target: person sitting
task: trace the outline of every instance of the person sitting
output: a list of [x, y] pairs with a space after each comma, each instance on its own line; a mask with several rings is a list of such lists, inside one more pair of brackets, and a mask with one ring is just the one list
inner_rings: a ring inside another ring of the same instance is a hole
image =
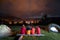
[[41, 34], [41, 30], [39, 26], [36, 26], [36, 34]]
[[27, 30], [26, 33], [26, 34], [30, 35], [31, 33], [31, 27], [29, 25], [26, 30]]
[[26, 29], [25, 25], [23, 25], [20, 32], [22, 34], [26, 34]]
[[31, 32], [31, 34], [35, 34], [35, 29], [32, 25]]
[[[21, 28], [20, 33], [22, 34], [26, 34], [26, 28], [24, 24]], [[22, 40], [24, 36], [22, 35], [18, 35], [20, 36], [15, 36], [14, 40]]]

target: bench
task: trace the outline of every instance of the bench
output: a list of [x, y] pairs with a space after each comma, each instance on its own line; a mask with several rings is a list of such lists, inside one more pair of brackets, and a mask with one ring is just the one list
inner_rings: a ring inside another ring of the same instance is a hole
[[23, 34], [17, 34], [17, 36], [22, 36], [20, 35], [25, 36], [46, 36], [43, 34], [29, 34], [31, 35]]

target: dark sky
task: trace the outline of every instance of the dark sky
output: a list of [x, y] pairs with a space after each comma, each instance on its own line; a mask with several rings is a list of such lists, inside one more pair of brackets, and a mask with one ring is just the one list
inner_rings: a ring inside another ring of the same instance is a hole
[[22, 18], [27, 17], [41, 17], [39, 16], [46, 14], [44, 13], [49, 14], [47, 15], [51, 17], [54, 16], [60, 16], [60, 0], [0, 0], [0, 6], [1, 4], [0, 10], [0, 14], [3, 13], [3, 14], [7, 14], [17, 17], [24, 17]]
[[49, 8], [55, 10], [51, 12], [49, 13], [53, 13], [49, 15], [54, 16], [60, 16], [60, 0], [54, 0], [54, 2], [52, 2], [48, 3], [48, 6]]

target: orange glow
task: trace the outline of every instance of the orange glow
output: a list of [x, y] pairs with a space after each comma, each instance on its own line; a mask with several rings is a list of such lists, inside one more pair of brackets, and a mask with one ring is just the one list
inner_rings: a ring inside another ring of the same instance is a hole
[[9, 20], [9, 24], [12, 24], [11, 20], [10, 22]]
[[[9, 13], [13, 16], [21, 17], [26, 16], [37, 15], [41, 14], [36, 12], [40, 12], [46, 10], [46, 8], [47, 0], [2, 0], [2, 6], [3, 4], [2, 9], [2, 11], [6, 13]], [[32, 13], [33, 11], [33, 15]]]
[[15, 22], [14, 20], [14, 24], [17, 24], [16, 20]]

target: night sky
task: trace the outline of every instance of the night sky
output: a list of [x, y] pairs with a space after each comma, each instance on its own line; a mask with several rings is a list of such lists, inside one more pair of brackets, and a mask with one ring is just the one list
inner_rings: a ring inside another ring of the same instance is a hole
[[45, 14], [46, 14], [50, 17], [59, 17], [60, 15], [60, 0], [0, 0], [0, 14], [3, 13], [3, 14], [7, 14], [12, 16], [24, 18], [27, 17], [39, 17]]

